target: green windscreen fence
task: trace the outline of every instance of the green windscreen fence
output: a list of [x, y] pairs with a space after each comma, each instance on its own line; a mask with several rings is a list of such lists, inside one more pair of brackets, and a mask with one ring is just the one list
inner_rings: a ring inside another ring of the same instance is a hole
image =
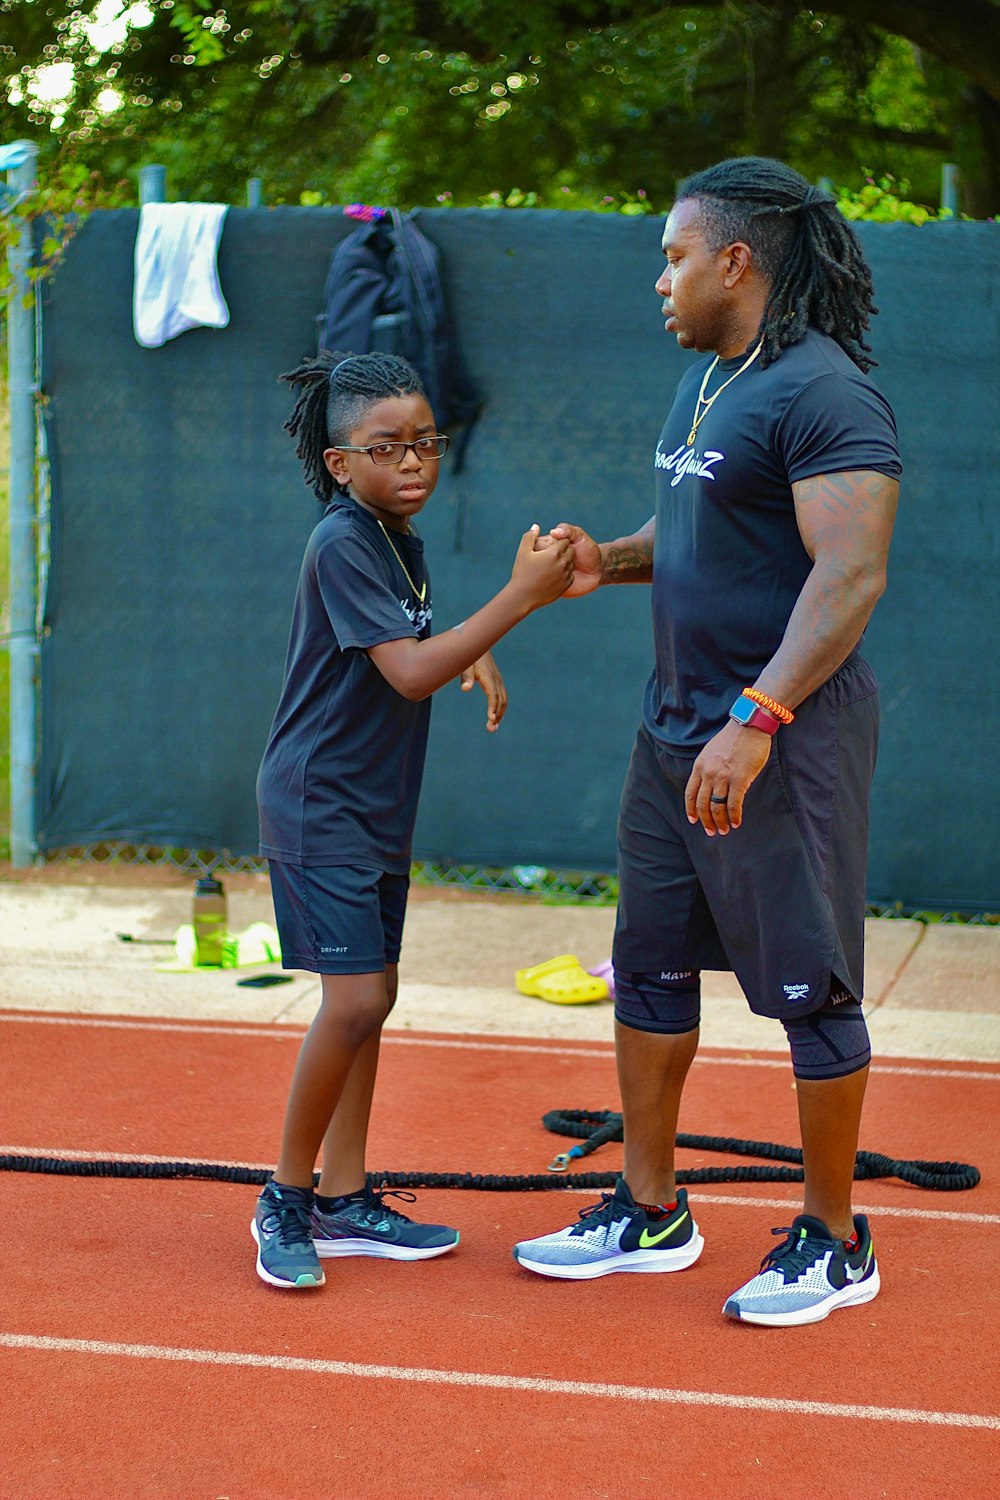
[[[313, 351], [329, 254], [353, 225], [336, 209], [229, 210], [218, 265], [231, 320], [226, 330], [191, 330], [156, 350], [140, 348], [131, 329], [136, 211], [98, 212], [85, 223], [48, 291], [44, 322], [44, 384], [53, 479], [53, 550], [42, 657], [42, 756], [38, 782], [38, 823], [43, 850], [111, 841], [255, 852], [254, 780], [280, 686], [294, 588], [304, 543], [319, 514], [283, 427], [291, 399], [276, 377]], [[871, 899], [969, 910], [1000, 909], [997, 809], [1000, 423], [997, 418], [1000, 234], [994, 224], [860, 226], [882, 310], [873, 330], [877, 381], [896, 409], [906, 474], [887, 590], [866, 642], [883, 687], [883, 731], [873, 805]], [[579, 213], [428, 210], [417, 221], [442, 252], [448, 297], [465, 360], [485, 403], [459, 475], [446, 459], [440, 484], [420, 519], [433, 579], [436, 630], [461, 621], [506, 581], [520, 534], [533, 522], [576, 521], [602, 540], [636, 530], [652, 513], [655, 439], [686, 357], [664, 333], [653, 285], [661, 264], [658, 221]], [[451, 863], [614, 869], [616, 806], [652, 656], [647, 589], [622, 587], [536, 613], [496, 649], [510, 692], [510, 712], [498, 735], [485, 734], [485, 700], [449, 686], [437, 695], [415, 854]]]

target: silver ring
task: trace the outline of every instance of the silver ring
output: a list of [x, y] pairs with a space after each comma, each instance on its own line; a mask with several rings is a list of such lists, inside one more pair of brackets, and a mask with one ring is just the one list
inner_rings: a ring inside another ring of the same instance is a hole
[[726, 804], [728, 801], [728, 797], [719, 797], [711, 794], [710, 799], [710, 803], [715, 804]]

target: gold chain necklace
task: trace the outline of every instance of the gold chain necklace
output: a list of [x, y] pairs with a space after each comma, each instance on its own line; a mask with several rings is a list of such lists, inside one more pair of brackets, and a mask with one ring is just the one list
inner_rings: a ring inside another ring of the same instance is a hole
[[693, 446], [697, 435], [698, 427], [714, 403], [726, 388], [751, 365], [761, 352], [763, 340], [761, 340], [750, 355], [735, 373], [726, 380], [712, 396], [705, 398], [705, 392], [709, 379], [719, 362], [718, 354], [706, 371], [699, 391], [691, 429], [687, 438], [687, 446]]
[[402, 570], [412, 592], [419, 604], [423, 606], [427, 590], [427, 579], [425, 578], [422, 587], [418, 590], [399, 552], [395, 546], [389, 533], [379, 517], [376, 517], [377, 522], [390, 546]]

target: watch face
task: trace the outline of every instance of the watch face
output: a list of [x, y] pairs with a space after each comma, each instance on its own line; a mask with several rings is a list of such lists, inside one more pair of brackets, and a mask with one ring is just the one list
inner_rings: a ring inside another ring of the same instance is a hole
[[735, 702], [730, 712], [730, 716], [745, 725], [749, 722], [756, 710], [756, 706], [752, 701], [741, 696]]

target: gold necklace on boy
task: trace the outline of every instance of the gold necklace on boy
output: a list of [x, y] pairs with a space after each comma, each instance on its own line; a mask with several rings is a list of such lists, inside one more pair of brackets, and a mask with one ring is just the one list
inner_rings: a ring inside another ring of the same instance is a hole
[[687, 438], [687, 446], [692, 446], [695, 442], [699, 425], [723, 391], [751, 365], [761, 352], [763, 341], [762, 339], [749, 356], [735, 373], [731, 376], [707, 399], [704, 394], [710, 377], [721, 359], [718, 355], [706, 371], [699, 391], [691, 428]]
[[421, 588], [417, 588], [407, 568], [388, 531], [380, 518], [376, 517], [377, 522], [390, 546], [415, 598], [422, 607], [424, 605], [427, 589], [427, 581], [426, 577]]

